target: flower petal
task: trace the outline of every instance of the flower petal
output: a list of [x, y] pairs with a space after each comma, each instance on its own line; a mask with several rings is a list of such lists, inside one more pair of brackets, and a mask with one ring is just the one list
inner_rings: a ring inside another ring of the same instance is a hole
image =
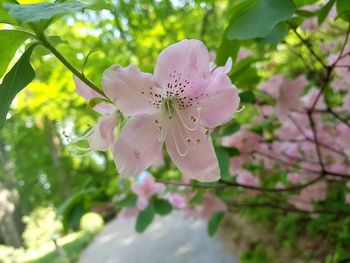
[[204, 44], [198, 40], [188, 40], [186, 39], [171, 45], [166, 48], [159, 54], [154, 72], [154, 78], [156, 82], [160, 87], [164, 88], [168, 87], [168, 84], [172, 84], [175, 90], [180, 90], [180, 83], [182, 84], [181, 87], [185, 87], [185, 91], [190, 91], [194, 89], [200, 89], [205, 87], [198, 82], [203, 79], [208, 78], [210, 74], [209, 67], [210, 59], [210, 55]]
[[101, 151], [106, 151], [113, 143], [115, 139], [114, 134], [115, 129], [116, 125], [119, 120], [119, 118], [116, 114], [112, 114], [110, 115], [106, 115], [102, 116], [94, 128], [94, 131], [89, 140], [90, 147], [94, 150]]
[[129, 177], [136, 176], [153, 164], [157, 162], [162, 157], [161, 152], [161, 144], [157, 137], [155, 121], [155, 117], [151, 115], [137, 115], [139, 116], [132, 117], [123, 128], [116, 143], [113, 148], [113, 153], [116, 165], [122, 177]]
[[154, 104], [157, 99], [151, 90], [156, 88], [151, 74], [142, 72], [134, 65], [130, 65], [124, 69], [118, 65], [114, 65], [105, 71], [103, 79], [103, 88], [105, 93], [120, 110], [126, 115], [151, 114], [155, 112], [156, 108]]
[[[190, 131], [180, 130], [181, 124], [177, 121], [172, 121], [169, 125], [167, 135], [165, 141], [167, 150], [174, 164], [182, 171], [185, 176], [204, 182], [215, 181], [220, 178], [220, 172], [217, 159], [214, 150], [210, 136], [207, 136], [203, 128], [199, 127], [194, 131]], [[186, 139], [190, 139], [192, 143], [186, 143]]]
[[221, 125], [229, 121], [237, 110], [238, 109], [240, 100], [236, 87], [230, 84], [224, 88], [224, 84], [221, 89], [219, 85], [217, 90], [212, 90], [206, 98], [199, 100], [199, 105], [201, 109], [200, 114], [200, 121], [202, 125], [209, 128], [213, 128], [217, 126]]
[[[104, 98], [99, 93], [92, 89], [83, 82], [77, 77], [74, 74], [73, 78], [75, 83], [76, 88], [76, 92], [82, 97], [89, 101], [95, 98]], [[116, 107], [113, 105], [102, 102], [102, 103], [97, 104], [93, 109], [97, 112], [101, 114], [108, 114], [112, 113], [116, 111]]]

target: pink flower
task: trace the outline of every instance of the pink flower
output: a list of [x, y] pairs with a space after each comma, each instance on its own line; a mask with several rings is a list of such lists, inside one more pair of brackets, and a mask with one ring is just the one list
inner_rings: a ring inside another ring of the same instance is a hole
[[302, 104], [299, 97], [307, 83], [307, 78], [303, 75], [294, 80], [285, 80], [281, 86], [279, 92], [276, 102], [275, 110], [278, 117], [280, 121], [284, 121], [286, 118], [290, 110], [297, 110], [301, 108]]
[[202, 207], [200, 213], [200, 217], [204, 220], [209, 220], [213, 212], [224, 212], [227, 210], [227, 206], [226, 203], [219, 198], [214, 195], [210, 193], [206, 193], [203, 197], [202, 202]]
[[251, 174], [251, 173], [245, 170], [241, 170], [243, 171], [240, 171], [237, 177], [237, 181], [239, 184], [251, 186], [259, 186], [259, 179]]
[[242, 47], [239, 50], [238, 54], [237, 55], [237, 60], [236, 58], [237, 62], [238, 62], [252, 55], [252, 53], [248, 50]]
[[320, 181], [303, 189], [300, 193], [299, 195], [290, 196], [288, 200], [292, 204], [299, 209], [300, 209], [308, 211], [313, 211], [314, 209], [312, 202], [324, 200], [326, 197], [327, 185], [325, 181]]
[[[76, 88], [76, 91], [78, 94], [89, 102], [93, 99], [98, 98], [102, 100], [103, 96], [99, 94], [99, 93], [92, 89], [83, 82], [77, 77], [73, 76]], [[115, 112], [116, 111], [116, 107], [114, 105], [105, 103], [106, 102], [102, 102], [95, 105], [93, 109], [97, 112], [101, 114], [110, 114]]]
[[137, 201], [137, 206], [140, 210], [144, 210], [148, 205], [148, 200], [154, 195], [162, 193], [165, 189], [165, 188], [164, 184], [158, 183], [156, 183], [154, 178], [150, 175], [146, 175], [141, 182], [137, 182], [132, 185], [132, 191], [138, 196]]
[[347, 193], [345, 196], [345, 202], [350, 205], [350, 193]]
[[169, 198], [169, 201], [175, 208], [180, 209], [184, 209], [186, 206], [186, 198], [181, 195], [176, 193], [172, 193]]
[[240, 127], [242, 128], [237, 132], [229, 136], [224, 137], [222, 141], [222, 144], [227, 147], [234, 147], [238, 149], [241, 153], [245, 153], [247, 154], [251, 153], [259, 148], [259, 143], [262, 137], [257, 134], [250, 131], [249, 132], [249, 127], [245, 125], [245, 126]]
[[113, 66], [105, 72], [103, 80], [103, 87], [106, 94], [124, 115], [131, 117], [121, 131], [118, 139], [113, 148], [114, 158], [120, 174], [124, 177], [135, 176], [160, 159], [163, 141], [165, 144], [168, 152], [175, 165], [187, 176], [204, 182], [218, 180], [220, 173], [218, 163], [207, 128], [213, 128], [227, 122], [238, 108], [239, 102], [237, 91], [226, 74], [230, 71], [232, 63], [230, 58], [225, 66], [216, 68], [212, 73], [209, 69], [210, 55], [203, 43], [197, 40], [184, 40], [168, 47], [160, 53], [155, 68], [153, 77], [150, 73], [142, 73], [134, 64], [124, 68], [117, 66]]
[[300, 76], [294, 80], [285, 79], [283, 75], [274, 75], [267, 80], [267, 82], [260, 85], [260, 90], [261, 90], [267, 93], [271, 96], [276, 99], [275, 112], [277, 116], [278, 116], [280, 120], [285, 120], [289, 111], [293, 109], [300, 109], [302, 105], [299, 97], [301, 92], [302, 92], [307, 83], [307, 79], [304, 75]]
[[344, 98], [343, 100], [343, 104], [341, 108], [341, 110], [346, 111], [344, 112], [349, 112], [350, 110], [350, 91]]
[[[98, 122], [87, 134], [87, 135], [82, 137], [82, 139], [88, 139], [91, 150], [104, 151], [109, 149], [113, 145], [115, 141], [115, 134], [114, 136], [116, 126], [119, 121], [119, 116], [115, 113], [117, 109], [114, 105], [108, 104], [103, 102], [98, 104], [93, 109], [101, 114], [103, 113]], [[74, 76], [74, 80], [76, 85], [76, 92], [80, 95], [88, 101], [89, 101], [95, 98], [103, 98], [100, 94], [93, 90], [84, 83], [81, 80]]]
[[[305, 108], [311, 108], [314, 103], [320, 92], [320, 90], [314, 87], [312, 88], [311, 88], [307, 94], [302, 97], [302, 100], [304, 104]], [[320, 110], [324, 110], [326, 109], [326, 105], [324, 99], [324, 98], [321, 94], [321, 96], [318, 100], [315, 106], [315, 109]]]
[[260, 90], [265, 92], [274, 98], [276, 98], [278, 97], [281, 86], [285, 80], [283, 75], [274, 75], [268, 79], [267, 82], [264, 83], [259, 86]]
[[130, 207], [126, 207], [124, 208], [119, 212], [119, 216], [123, 218], [127, 218], [125, 219], [136, 217], [137, 213], [138, 215], [139, 210], [138, 208]]
[[[242, 185], [258, 187], [260, 183], [258, 178], [252, 175], [249, 171], [243, 170], [242, 170], [238, 172], [238, 175], [236, 179], [237, 183], [241, 184]], [[260, 192], [257, 190], [247, 190], [248, 194], [254, 196], [258, 194]]]

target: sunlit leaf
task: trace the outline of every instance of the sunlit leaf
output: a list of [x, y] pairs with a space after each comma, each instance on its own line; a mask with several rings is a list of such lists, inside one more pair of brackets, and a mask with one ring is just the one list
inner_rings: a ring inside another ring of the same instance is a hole
[[75, 2], [59, 3], [45, 3], [33, 4], [21, 5], [6, 3], [3, 4], [3, 6], [11, 16], [21, 23], [31, 23], [48, 22], [52, 19], [70, 13], [82, 11], [87, 5], [74, 1]]
[[223, 218], [224, 216], [224, 212], [214, 212], [211, 217], [208, 223], [208, 229], [207, 227], [208, 233], [211, 237], [212, 236], [217, 232], [219, 224]]
[[1, 52], [0, 55], [0, 77], [4, 74], [6, 70], [16, 51], [23, 42], [31, 36], [27, 33], [22, 31], [12, 30], [1, 30], [0, 33]]
[[168, 200], [162, 199], [157, 198], [157, 199], [154, 200], [154, 204], [155, 210], [156, 213], [163, 216], [168, 214], [171, 213], [172, 209], [172, 207]]
[[296, 8], [292, 0], [264, 0], [254, 1], [246, 0], [237, 6], [236, 14], [231, 20], [231, 21], [227, 37], [231, 40], [236, 39], [240, 40], [258, 38], [266, 37], [277, 24], [290, 18], [294, 12]]
[[155, 212], [155, 208], [153, 203], [150, 203], [147, 208], [139, 213], [137, 217], [136, 222], [135, 228], [138, 233], [143, 233], [152, 222], [154, 218]]
[[33, 80], [35, 76], [35, 72], [33, 68], [30, 63], [30, 58], [33, 51], [36, 45], [32, 45], [26, 50], [18, 61], [13, 67], [5, 76], [0, 86], [0, 126], [2, 126], [8, 112], [10, 106], [13, 100], [17, 94], [19, 92], [29, 84]]
[[335, 0], [329, 0], [318, 12], [318, 24], [321, 25], [327, 16], [335, 2]]

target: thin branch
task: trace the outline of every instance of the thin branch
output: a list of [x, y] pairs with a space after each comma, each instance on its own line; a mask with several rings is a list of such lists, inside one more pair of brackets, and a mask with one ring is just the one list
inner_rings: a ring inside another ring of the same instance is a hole
[[85, 75], [76, 68], [62, 56], [62, 55], [54, 46], [49, 43], [44, 35], [37, 35], [36, 38], [39, 42], [42, 45], [46, 48], [59, 60], [76, 76], [88, 86], [95, 91], [105, 98], [107, 98], [106, 97], [102, 90], [97, 87], [94, 83], [84, 76]]
[[345, 211], [325, 210], [321, 210], [317, 209], [318, 210], [312, 211], [304, 210], [292, 207], [286, 207], [279, 205], [275, 203], [242, 203], [234, 202], [229, 200], [225, 200], [225, 203], [230, 206], [232, 206], [238, 208], [268, 208], [280, 210], [287, 213], [290, 212], [294, 212], [306, 214], [324, 214], [345, 215], [350, 215], [350, 210], [349, 212]]
[[310, 43], [305, 39], [298, 33], [296, 28], [292, 27], [293, 32], [294, 32], [301, 41], [307, 48], [310, 52], [316, 59], [316, 60], [320, 62], [320, 63], [324, 68], [328, 68], [328, 67], [323, 61], [316, 53], [313, 49]]
[[[332, 64], [333, 68], [343, 57], [343, 54], [349, 38], [350, 30], [350, 22], [349, 20], [347, 32], [340, 52], [338, 57], [334, 63]], [[348, 53], [350, 53], [349, 51]]]
[[348, 126], [350, 129], [350, 122], [343, 118], [337, 113], [330, 108], [327, 108], [326, 112], [330, 113], [332, 115], [341, 122]]
[[321, 173], [323, 174], [325, 170], [325, 166], [322, 157], [322, 155], [318, 141], [317, 133], [317, 129], [315, 128], [315, 124], [312, 117], [312, 114], [309, 110], [307, 115], [309, 120], [313, 135], [314, 139], [314, 142], [318, 159], [320, 165], [322, 170]]

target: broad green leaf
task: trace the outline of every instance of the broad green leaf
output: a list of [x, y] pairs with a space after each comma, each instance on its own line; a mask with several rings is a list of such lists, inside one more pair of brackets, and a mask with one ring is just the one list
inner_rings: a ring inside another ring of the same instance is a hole
[[0, 0], [0, 23], [12, 24], [16, 24], [16, 20], [11, 17], [8, 13], [3, 7], [2, 5], [4, 2], [4, 0]]
[[284, 26], [281, 24], [277, 25], [273, 28], [273, 29], [266, 37], [262, 38], [258, 38], [257, 41], [258, 44], [266, 44], [275, 45], [279, 43], [287, 34], [288, 33]]
[[229, 157], [227, 151], [222, 147], [215, 147], [215, 149], [216, 157], [217, 157], [220, 169], [220, 172], [221, 178], [230, 177], [229, 168]]
[[141, 233], [145, 231], [147, 227], [151, 224], [154, 218], [155, 212], [154, 204], [152, 203], [150, 203], [147, 208], [139, 213], [137, 217], [135, 228], [138, 233]]
[[97, 105], [101, 103], [109, 103], [109, 101], [107, 99], [103, 98], [94, 98], [89, 101], [89, 105], [92, 109], [93, 108]]
[[223, 147], [226, 151], [230, 158], [231, 157], [235, 157], [240, 155], [240, 153], [238, 149], [234, 147]]
[[230, 77], [233, 83], [237, 86], [241, 88], [248, 87], [253, 87], [259, 82], [260, 78], [257, 74], [257, 71], [254, 66], [253, 63], [258, 61], [261, 60], [255, 57], [249, 57], [242, 60], [237, 64], [234, 67], [230, 74]]
[[240, 102], [243, 103], [254, 103], [255, 101], [255, 96], [253, 92], [251, 91], [245, 91], [240, 93], [239, 92]]
[[311, 5], [318, 2], [320, 0], [294, 0], [294, 3], [298, 8], [306, 5]]
[[172, 209], [172, 207], [168, 200], [162, 199], [158, 199], [158, 198], [154, 200], [154, 202], [155, 212], [160, 215], [163, 216], [168, 214], [171, 213]]
[[337, 0], [336, 3], [337, 13], [338, 17], [339, 17], [347, 21], [349, 21], [350, 17], [350, 0]]
[[17, 94], [19, 92], [24, 88], [33, 80], [35, 76], [35, 72], [33, 68], [30, 63], [30, 58], [33, 51], [36, 45], [32, 45], [25, 51], [21, 57], [9, 72], [5, 76], [0, 86], [0, 127], [2, 126], [4, 121], [9, 110], [10, 105]]
[[318, 24], [321, 25], [327, 16], [335, 2], [335, 0], [331, 0], [326, 4], [317, 12], [318, 14], [317, 13], [318, 19]]
[[231, 57], [233, 61], [233, 63], [236, 59], [240, 46], [240, 41], [236, 40], [228, 40], [227, 37], [226, 33], [224, 33], [222, 41], [219, 48], [218, 47], [216, 59], [216, 63], [218, 66], [222, 66], [225, 65], [226, 62], [229, 57]]
[[307, 10], [305, 10], [300, 9], [295, 12], [295, 13], [300, 16], [308, 18], [308, 17], [312, 17], [316, 15], [312, 12]]
[[[247, 0], [241, 3], [238, 7], [243, 10], [240, 12], [236, 12], [236, 14], [231, 20], [230, 26], [228, 30], [227, 38], [231, 40], [236, 39], [240, 40], [258, 38], [262, 38], [267, 36], [277, 24], [290, 18], [294, 12], [296, 8], [292, 0], [265, 0], [253, 1]], [[256, 4], [246, 4], [248, 3], [254, 2]]]
[[208, 228], [207, 228], [209, 236], [212, 236], [217, 232], [219, 224], [223, 218], [224, 216], [224, 212], [214, 212], [211, 217], [208, 223]]
[[231, 120], [229, 123], [222, 127], [219, 133], [220, 136], [227, 136], [232, 134], [240, 130], [240, 124], [234, 120]]
[[23, 42], [31, 36], [27, 33], [22, 31], [12, 30], [1, 30], [0, 33], [1, 52], [0, 55], [0, 78], [6, 71], [6, 70], [16, 51]]
[[124, 207], [136, 207], [137, 196], [134, 194], [128, 194], [124, 199], [120, 201], [116, 204], [116, 208], [120, 209]]
[[31, 4], [21, 5], [6, 3], [3, 4], [3, 6], [11, 16], [21, 23], [33, 23], [46, 22], [50, 22], [51, 19], [67, 14], [81, 11], [88, 6], [87, 5], [74, 1], [75, 2], [59, 3], [47, 3]]

